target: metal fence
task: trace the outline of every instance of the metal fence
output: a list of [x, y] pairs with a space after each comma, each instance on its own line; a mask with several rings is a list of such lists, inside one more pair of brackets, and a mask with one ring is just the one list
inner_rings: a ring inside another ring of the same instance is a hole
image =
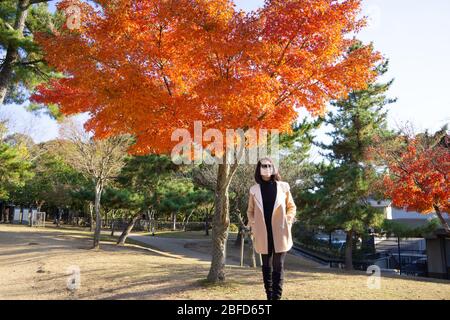
[[[392, 273], [416, 276], [428, 276], [427, 263], [426, 241], [422, 238], [381, 238], [373, 236], [369, 239], [358, 241], [353, 251], [353, 267], [357, 270], [365, 270], [372, 265], [377, 265], [382, 271]], [[330, 266], [330, 267], [343, 268], [345, 264], [344, 254], [345, 250], [345, 233], [339, 232], [328, 234], [309, 231], [309, 236], [297, 239], [295, 249], [296, 253]]]
[[425, 239], [421, 238], [380, 238], [375, 241], [376, 255], [371, 257], [376, 265], [383, 269], [392, 270], [396, 270], [399, 274], [403, 274], [415, 276], [427, 276], [427, 261], [426, 244]]

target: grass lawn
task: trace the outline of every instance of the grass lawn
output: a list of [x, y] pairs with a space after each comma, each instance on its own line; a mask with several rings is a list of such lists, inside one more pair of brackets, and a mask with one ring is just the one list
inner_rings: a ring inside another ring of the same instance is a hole
[[[0, 299], [205, 299], [265, 299], [260, 269], [245, 268], [231, 266], [227, 267], [228, 281], [221, 285], [209, 285], [204, 282], [209, 269], [209, 262], [203, 262], [133, 245], [118, 247], [111, 242], [103, 242], [100, 250], [90, 250], [92, 242], [88, 231], [73, 229], [57, 229], [53, 228], [37, 229], [22, 226], [0, 225]], [[332, 269], [320, 269], [301, 266], [291, 267], [286, 272], [284, 299], [450, 299], [450, 281], [393, 276], [384, 276], [381, 281], [381, 289], [368, 289], [367, 284], [367, 274], [360, 272], [348, 272]], [[81, 272], [81, 287], [74, 291], [67, 290], [68, 270], [70, 266], [78, 266]]]

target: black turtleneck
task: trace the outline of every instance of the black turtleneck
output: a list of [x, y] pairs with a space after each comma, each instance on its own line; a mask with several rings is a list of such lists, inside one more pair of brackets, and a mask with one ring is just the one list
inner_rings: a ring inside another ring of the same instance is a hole
[[268, 181], [262, 180], [264, 181], [260, 184], [263, 204], [264, 214], [267, 231], [269, 236], [270, 236], [269, 240], [271, 240], [272, 232], [272, 216], [275, 202], [277, 194], [277, 186], [276, 181], [272, 180]]

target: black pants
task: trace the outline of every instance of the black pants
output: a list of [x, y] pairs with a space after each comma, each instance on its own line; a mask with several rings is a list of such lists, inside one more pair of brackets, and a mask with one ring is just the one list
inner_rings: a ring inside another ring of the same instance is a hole
[[273, 242], [273, 238], [271, 234], [269, 234], [268, 237], [268, 254], [262, 254], [262, 258], [263, 264], [264, 267], [272, 269], [274, 271], [282, 273], [284, 272], [284, 263], [287, 253], [288, 252], [275, 253], [274, 245]]
[[276, 253], [274, 247], [273, 238], [270, 232], [268, 234], [268, 254], [261, 254], [263, 263], [262, 269], [264, 284], [268, 299], [271, 300], [280, 300], [282, 295], [284, 279], [284, 263], [287, 253], [288, 252], [284, 252]]

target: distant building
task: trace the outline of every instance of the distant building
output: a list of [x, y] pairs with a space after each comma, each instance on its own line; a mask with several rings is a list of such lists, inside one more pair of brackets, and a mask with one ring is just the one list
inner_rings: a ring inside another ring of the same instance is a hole
[[[412, 211], [407, 211], [402, 208], [392, 206], [391, 202], [386, 200], [383, 201], [369, 200], [369, 203], [374, 207], [384, 208], [385, 217], [386, 219], [398, 222], [409, 226], [413, 228], [422, 226], [431, 220], [437, 218], [435, 213], [426, 214], [422, 214], [418, 212]], [[450, 218], [448, 214], [444, 213], [443, 214], [444, 219], [450, 224]]]
[[[384, 269], [399, 268], [406, 274], [417, 275], [448, 279], [450, 278], [450, 239], [444, 235], [440, 235], [438, 230], [436, 234], [427, 238], [410, 238], [406, 239], [379, 237], [375, 238], [376, 253], [380, 254], [380, 258], [374, 263]], [[383, 209], [386, 219], [400, 223], [412, 228], [420, 227], [426, 225], [430, 220], [438, 218], [435, 213], [423, 214], [413, 211], [407, 211], [402, 208], [395, 207], [388, 201], [380, 201], [370, 200], [371, 206]], [[446, 213], [442, 213], [443, 218], [450, 224], [450, 216]]]

